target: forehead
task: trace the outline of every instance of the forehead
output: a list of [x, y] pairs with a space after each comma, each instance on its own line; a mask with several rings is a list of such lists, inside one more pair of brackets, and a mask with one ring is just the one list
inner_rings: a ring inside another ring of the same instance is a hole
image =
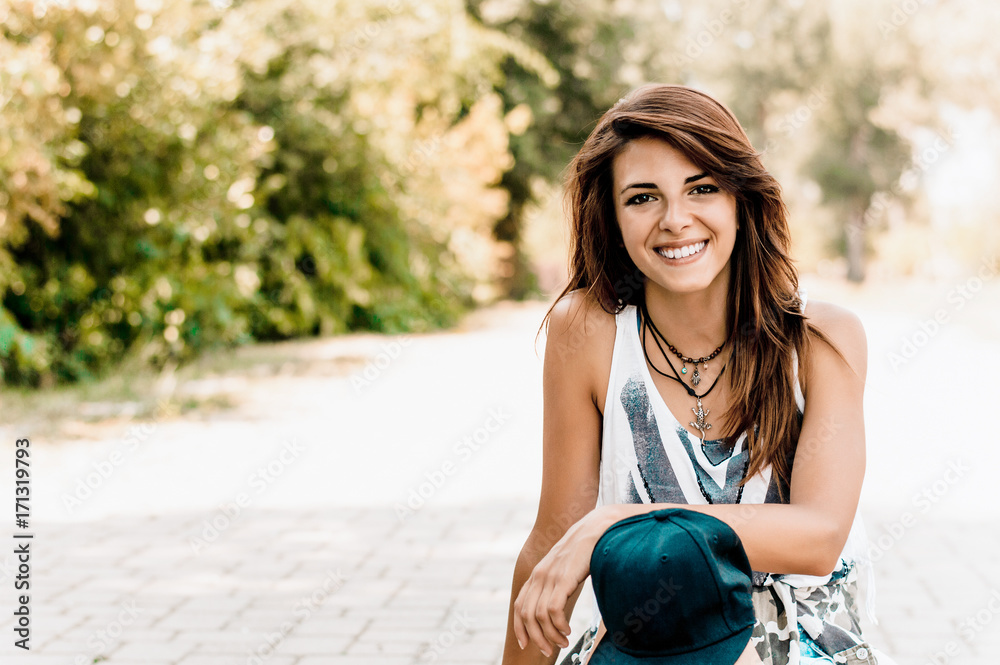
[[686, 155], [662, 139], [654, 137], [642, 137], [629, 142], [614, 159], [612, 168], [615, 185], [633, 182], [677, 178], [683, 179], [701, 171], [698, 167], [689, 160]]

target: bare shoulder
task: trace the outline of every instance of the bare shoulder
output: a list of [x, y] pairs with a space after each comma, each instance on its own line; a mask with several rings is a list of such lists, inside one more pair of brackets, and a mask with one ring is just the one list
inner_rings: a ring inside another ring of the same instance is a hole
[[602, 404], [610, 372], [616, 329], [615, 315], [604, 310], [596, 300], [580, 289], [563, 296], [554, 306], [547, 321], [545, 359], [546, 371], [555, 376], [562, 376], [571, 384], [585, 386], [595, 404]]
[[605, 338], [609, 335], [613, 340], [615, 329], [615, 316], [603, 309], [595, 299], [582, 290], [576, 290], [569, 293], [555, 303], [548, 320], [547, 336], [550, 343], [564, 344], [576, 340], [575, 346]]
[[[829, 302], [809, 300], [805, 309], [806, 316], [810, 323], [829, 339], [854, 371], [861, 376], [865, 376], [867, 365], [867, 338], [862, 322], [855, 313], [843, 307]], [[821, 342], [813, 346], [817, 349], [822, 348], [832, 353], [832, 349]]]

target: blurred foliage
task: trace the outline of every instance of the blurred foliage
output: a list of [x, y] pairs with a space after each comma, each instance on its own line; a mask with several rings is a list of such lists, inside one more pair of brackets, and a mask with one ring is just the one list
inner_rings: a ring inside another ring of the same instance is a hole
[[[1000, 112], [994, 85], [997, 47], [971, 0], [952, 3], [900, 3], [893, 0], [844, 0], [840, 2], [806, 3], [795, 0], [709, 0], [692, 7], [677, 0], [664, 0], [658, 13], [642, 13], [643, 23], [666, 44], [646, 71], [652, 79], [682, 82], [708, 90], [730, 105], [782, 185], [791, 208], [794, 237], [820, 247], [819, 255], [843, 260], [843, 275], [851, 281], [862, 281], [875, 244], [888, 232], [888, 212], [906, 208], [911, 224], [927, 223], [927, 205], [916, 193], [930, 170], [919, 135], [930, 130], [947, 137], [943, 114], [951, 104], [973, 109], [985, 104]], [[988, 15], [1000, 18], [1000, 6], [985, 11]]]
[[[524, 297], [537, 289], [528, 238], [529, 216], [558, 207], [560, 174], [603, 111], [628, 90], [649, 80], [684, 83], [707, 90], [731, 106], [785, 188], [795, 235], [818, 256], [843, 256], [846, 277], [860, 281], [873, 251], [895, 237], [919, 254], [942, 222], [931, 219], [921, 185], [934, 161], [957, 143], [945, 117], [951, 108], [1000, 110], [995, 84], [998, 46], [987, 28], [1000, 9], [962, 0], [947, 4], [857, 0], [823, 4], [784, 0], [640, 3], [636, 0], [372, 0], [0, 0], [0, 382], [35, 386], [91, 377], [127, 358], [159, 367], [187, 360], [207, 348], [356, 330], [419, 331], [450, 324], [465, 308], [499, 297]], [[977, 238], [978, 227], [968, 225], [948, 238]], [[962, 216], [988, 225], [994, 216], [962, 210]], [[890, 258], [902, 264], [898, 241]]]
[[557, 181], [564, 167], [578, 150], [602, 113], [641, 78], [642, 51], [634, 48], [617, 48], [617, 44], [636, 44], [633, 22], [616, 10], [610, 2], [549, 2], [542, 0], [516, 0], [504, 3], [493, 0], [470, 0], [469, 11], [479, 21], [545, 53], [547, 62], [541, 65], [509, 55], [502, 63], [503, 78], [498, 90], [502, 97], [510, 131], [510, 148], [514, 158], [511, 168], [504, 172], [500, 185], [510, 194], [509, 208], [493, 229], [496, 238], [507, 245], [506, 261], [499, 266], [503, 292], [507, 297], [522, 298], [534, 291], [534, 280], [523, 245], [526, 208], [537, 197], [532, 184], [540, 181]]
[[[441, 23], [466, 31], [449, 2], [361, 7], [345, 3], [254, 0], [227, 8], [193, 0], [82, 1], [61, 3], [3, 3], [0, 90], [4, 102], [0, 132], [1, 261], [0, 362], [5, 383], [35, 385], [88, 378], [130, 353], [155, 366], [184, 361], [207, 347], [359, 329], [395, 332], [446, 325], [473, 302], [476, 287], [486, 282], [493, 247], [489, 228], [505, 209], [506, 197], [494, 187], [510, 158], [498, 97], [489, 94], [503, 50], [466, 35], [465, 51], [439, 39]], [[469, 159], [494, 167], [465, 170], [442, 154], [469, 145]], [[415, 52], [427, 59], [422, 72], [408, 65]]]

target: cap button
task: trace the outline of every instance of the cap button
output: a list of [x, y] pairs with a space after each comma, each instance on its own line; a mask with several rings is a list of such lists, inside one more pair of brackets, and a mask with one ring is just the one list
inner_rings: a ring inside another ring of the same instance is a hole
[[664, 512], [659, 512], [654, 515], [655, 520], [660, 521], [660, 522], [665, 521], [668, 519], [668, 515]]

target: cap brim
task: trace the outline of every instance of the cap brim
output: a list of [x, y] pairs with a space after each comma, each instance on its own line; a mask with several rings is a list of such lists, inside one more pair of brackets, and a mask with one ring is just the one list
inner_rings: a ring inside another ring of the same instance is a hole
[[696, 650], [668, 655], [659, 655], [641, 656], [628, 654], [618, 648], [608, 634], [603, 637], [589, 660], [587, 665], [734, 665], [746, 648], [753, 632], [754, 625], [753, 624], [728, 638]]

